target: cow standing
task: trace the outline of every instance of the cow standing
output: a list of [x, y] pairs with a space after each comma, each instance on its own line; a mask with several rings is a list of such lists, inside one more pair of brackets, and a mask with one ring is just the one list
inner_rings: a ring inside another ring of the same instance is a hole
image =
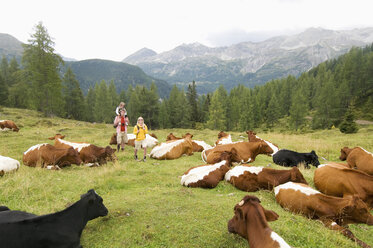
[[341, 151], [340, 160], [344, 161], [345, 159], [350, 168], [355, 168], [355, 167], [359, 170], [363, 171], [371, 175], [373, 175], [373, 154], [367, 151], [361, 147], [356, 147], [351, 149], [347, 147], [345, 147], [341, 149]]
[[234, 215], [232, 219], [228, 221], [228, 231], [231, 233], [235, 233], [246, 239], [247, 239], [250, 248], [290, 248], [290, 246], [276, 233], [270, 228], [267, 221], [273, 221], [277, 220], [279, 216], [276, 212], [263, 208], [261, 204], [259, 199], [255, 196], [246, 195], [234, 208]]

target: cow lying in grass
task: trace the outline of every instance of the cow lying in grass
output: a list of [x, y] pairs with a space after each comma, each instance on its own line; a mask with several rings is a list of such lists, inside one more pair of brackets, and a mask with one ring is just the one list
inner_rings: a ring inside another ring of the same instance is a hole
[[247, 135], [248, 133], [248, 138], [249, 142], [258, 142], [263, 141], [267, 143], [271, 148], [273, 151], [274, 152], [270, 155], [272, 156], [279, 151], [279, 150], [278, 146], [266, 140], [262, 139], [256, 135], [256, 133], [250, 130], [246, 131]]
[[289, 182], [278, 186], [274, 189], [277, 202], [285, 209], [297, 214], [299, 213], [309, 218], [321, 220], [325, 226], [333, 230], [337, 230], [350, 239], [356, 242], [363, 247], [370, 247], [360, 240], [356, 238], [350, 230], [344, 227], [345, 226], [352, 223], [362, 223], [370, 225], [373, 225], [373, 217], [369, 212], [367, 205], [358, 196], [351, 196], [344, 198], [330, 196], [323, 194], [307, 185], [299, 183]]
[[17, 170], [20, 166], [20, 162], [12, 158], [3, 156], [0, 155], [0, 176], [3, 176], [5, 173]]
[[290, 248], [290, 246], [276, 233], [270, 228], [267, 221], [274, 221], [278, 219], [278, 214], [273, 211], [267, 210], [262, 207], [259, 199], [255, 196], [246, 195], [234, 208], [234, 215], [232, 219], [228, 221], [228, 231], [231, 233], [235, 233], [246, 239], [247, 239], [250, 248]]
[[193, 152], [201, 152], [206, 149], [211, 149], [212, 147], [205, 142], [204, 141], [196, 140], [192, 140], [193, 135], [189, 133], [187, 133], [181, 138], [175, 136], [173, 135], [175, 134], [171, 133], [166, 137], [166, 141], [174, 140], [178, 140], [189, 137], [191, 139], [193, 147]]
[[82, 195], [80, 200], [64, 210], [56, 213], [39, 216], [35, 216], [32, 214], [27, 215], [27, 213], [22, 217], [13, 211], [8, 210], [0, 212], [0, 241], [1, 247], [8, 248], [43, 247], [64, 248], [68, 247], [75, 248], [81, 247], [80, 240], [82, 232], [88, 221], [101, 216], [105, 216], [109, 213], [103, 203], [103, 199], [92, 190], [89, 190], [86, 194]]
[[256, 191], [260, 189], [266, 189], [271, 190], [275, 187], [279, 185], [290, 181], [294, 182], [298, 182], [302, 183], [307, 184], [307, 182], [304, 178], [302, 174], [297, 167], [293, 167], [292, 169], [288, 170], [282, 170], [267, 168], [259, 167], [239, 166], [235, 166], [234, 168], [227, 172], [225, 176], [225, 180], [228, 181], [237, 188], [244, 191], [252, 192]]
[[211, 188], [215, 188], [221, 180], [223, 180], [225, 173], [229, 170], [231, 166], [231, 162], [233, 154], [229, 152], [223, 152], [221, 155], [221, 161], [215, 164], [210, 164], [202, 165], [190, 168], [187, 172], [185, 172], [181, 179], [181, 185], [192, 187]]
[[49, 140], [55, 140], [54, 146], [60, 148], [69, 148], [71, 147], [78, 151], [80, 157], [83, 163], [91, 165], [99, 163], [99, 165], [104, 164], [108, 161], [116, 159], [115, 150], [108, 146], [104, 147], [99, 147], [95, 145], [87, 143], [81, 143], [65, 141], [64, 136], [60, 134], [56, 134], [54, 137], [50, 137]]
[[[156, 135], [152, 133], [153, 134], [146, 134], [146, 137], [144, 141], [143, 140], [143, 145], [147, 147], [145, 148], [151, 148], [158, 144], [158, 140]], [[135, 142], [136, 136], [135, 134], [127, 134], [128, 140], [126, 144], [133, 147], [135, 146]], [[114, 133], [111, 138], [109, 144], [112, 145], [117, 144], [117, 133]]]
[[166, 159], [168, 160], [172, 159], [176, 159], [180, 157], [185, 154], [186, 155], [193, 155], [193, 146], [190, 138], [183, 138], [185, 139], [167, 141], [160, 144], [159, 144], [153, 148], [150, 154], [150, 157], [155, 159], [162, 160]]
[[232, 139], [230, 134], [225, 133], [224, 131], [220, 131], [218, 134], [218, 139], [215, 143], [215, 145], [220, 145], [233, 143]]
[[43, 168], [54, 169], [58, 169], [74, 164], [81, 165], [82, 161], [79, 156], [79, 153], [71, 147], [65, 148], [58, 148], [49, 144], [43, 143], [45, 144], [40, 144], [32, 146], [28, 150], [24, 152], [23, 157], [23, 161], [24, 165], [28, 166], [33, 167], [39, 166]]
[[283, 149], [282, 149], [273, 155], [273, 162], [281, 166], [290, 167], [298, 166], [300, 164], [304, 164], [305, 168], [309, 168], [309, 164], [311, 164], [316, 167], [320, 164], [318, 160], [318, 156], [316, 155], [315, 151], [311, 151], [310, 153], [299, 153], [294, 151]]
[[323, 193], [329, 195], [339, 197], [344, 197], [350, 195], [358, 195], [372, 210], [373, 206], [373, 176], [367, 174], [361, 171], [349, 168], [344, 165], [339, 164], [335, 163], [321, 165], [315, 170], [314, 177], [314, 181], [315, 187]]
[[373, 154], [360, 147], [356, 147], [351, 149], [347, 147], [345, 147], [341, 149], [341, 151], [340, 160], [344, 161], [345, 159], [350, 168], [357, 168], [357, 169], [365, 172], [371, 175], [373, 175]]
[[0, 131], [6, 131], [11, 130], [18, 133], [19, 129], [15, 123], [13, 122], [15, 121], [7, 120], [0, 120]]

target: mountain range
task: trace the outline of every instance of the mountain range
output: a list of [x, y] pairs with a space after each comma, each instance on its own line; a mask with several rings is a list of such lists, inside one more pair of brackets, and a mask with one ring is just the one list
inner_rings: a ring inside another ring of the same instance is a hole
[[169, 51], [163, 52], [158, 54], [150, 49], [144, 48], [124, 59], [123, 62], [138, 66], [151, 76], [165, 80], [169, 83], [184, 87], [195, 80], [199, 94], [213, 91], [222, 83], [228, 90], [240, 83], [250, 87], [262, 84], [270, 80], [291, 75], [297, 76], [324, 61], [338, 56], [345, 53], [353, 46], [361, 47], [373, 42], [373, 28], [369, 28], [340, 31], [329, 30], [320, 28], [310, 28], [296, 35], [274, 37], [261, 42], [244, 42], [224, 47], [210, 48], [199, 43], [183, 44]]

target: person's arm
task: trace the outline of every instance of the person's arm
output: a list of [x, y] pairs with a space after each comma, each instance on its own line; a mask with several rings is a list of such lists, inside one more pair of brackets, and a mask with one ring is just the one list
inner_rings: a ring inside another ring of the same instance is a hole
[[120, 123], [120, 117], [119, 119], [117, 115], [114, 120], [114, 125], [118, 125], [119, 121]]
[[136, 136], [137, 135], [139, 131], [137, 128], [137, 125], [135, 125], [133, 132]]
[[119, 114], [120, 115], [119, 111], [119, 107], [117, 107], [115, 111], [118, 117]]
[[148, 129], [146, 125], [144, 123], [144, 128], [145, 126], [144, 131], [146, 135], [148, 133]]

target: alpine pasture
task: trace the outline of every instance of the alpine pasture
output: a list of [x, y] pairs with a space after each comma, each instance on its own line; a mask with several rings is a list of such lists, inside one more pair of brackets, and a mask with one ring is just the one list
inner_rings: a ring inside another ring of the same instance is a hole
[[[119, 247], [248, 247], [247, 241], [237, 235], [228, 233], [227, 223], [233, 216], [233, 208], [246, 194], [255, 195], [260, 199], [263, 207], [274, 211], [280, 216], [278, 220], [269, 223], [270, 227], [290, 245], [298, 248], [333, 247], [359, 247], [339, 233], [327, 229], [321, 222], [307, 219], [302, 216], [293, 214], [281, 208], [276, 202], [273, 191], [263, 190], [248, 193], [239, 190], [223, 180], [215, 189], [188, 188], [180, 185], [180, 176], [191, 167], [203, 164], [200, 153], [196, 153], [192, 156], [184, 156], [179, 159], [161, 161], [148, 158], [146, 162], [135, 162], [133, 148], [126, 146], [124, 152], [116, 153], [118, 160], [99, 167], [90, 168], [82, 166], [71, 166], [58, 171], [27, 167], [22, 164], [22, 154], [31, 146], [41, 143], [54, 143], [47, 139], [57, 133], [65, 134], [68, 141], [87, 142], [103, 147], [109, 144], [110, 138], [115, 131], [112, 124], [96, 124], [58, 118], [45, 118], [38, 112], [20, 109], [2, 108], [0, 112], [0, 119], [7, 119], [15, 121], [19, 128], [19, 132], [0, 132], [0, 155], [11, 157], [21, 162], [21, 167], [17, 172], [6, 174], [0, 178], [0, 205], [5, 205], [14, 210], [21, 210], [40, 215], [62, 210], [79, 199], [81, 195], [93, 188], [104, 199], [104, 203], [109, 211], [108, 215], [89, 222], [82, 233], [82, 247]], [[325, 130], [302, 134], [256, 131], [261, 138], [269, 140], [282, 148], [303, 152], [314, 150], [319, 155], [320, 163], [324, 163], [322, 157], [330, 161], [339, 161], [340, 149], [345, 146], [351, 147], [361, 146], [369, 151], [373, 151], [373, 126], [364, 126], [355, 134], [341, 134], [338, 129]], [[168, 130], [149, 130], [156, 134], [160, 142], [165, 141], [167, 135], [171, 132], [179, 137], [187, 132], [193, 133], [195, 140], [203, 140], [212, 146], [217, 139], [218, 130], [166, 129]], [[369, 245], [373, 245], [373, 226], [362, 225], [349, 225], [355, 236]], [[273, 164], [271, 156], [259, 155], [253, 165], [274, 168], [284, 168]], [[301, 167], [301, 171], [311, 187], [314, 187], [313, 180], [314, 167], [308, 170]], [[230, 132], [234, 141], [247, 140], [245, 132]], [[139, 150], [139, 158], [143, 151]], [[132, 132], [133, 126], [128, 129]]]

